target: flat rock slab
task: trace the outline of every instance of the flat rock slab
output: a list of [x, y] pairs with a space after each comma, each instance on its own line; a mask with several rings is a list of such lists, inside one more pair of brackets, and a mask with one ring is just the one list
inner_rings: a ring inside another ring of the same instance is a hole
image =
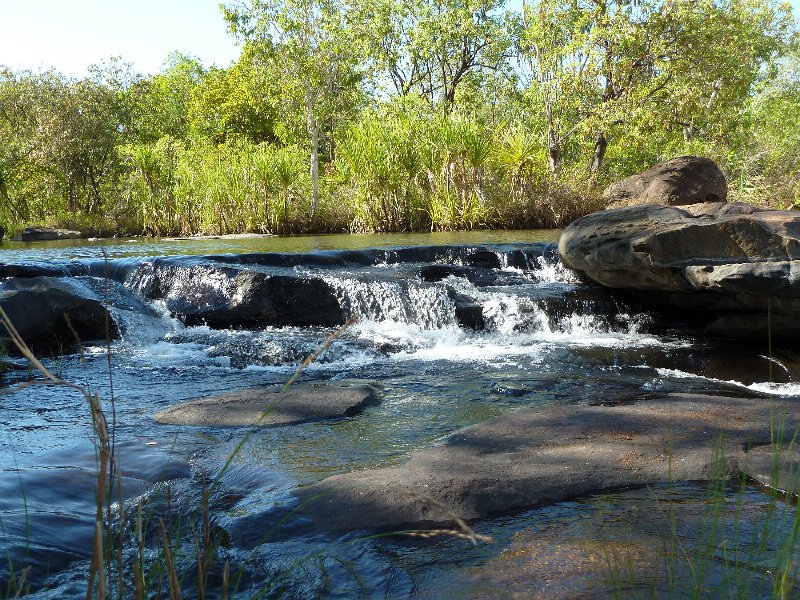
[[320, 527], [342, 530], [362, 528], [392, 530], [435, 526], [452, 523], [454, 516], [469, 520], [505, 511], [541, 505], [609, 489], [662, 482], [709, 479], [719, 467], [733, 471], [746, 463], [748, 449], [770, 444], [770, 420], [781, 421], [788, 440], [800, 424], [800, 399], [735, 398], [704, 395], [671, 395], [627, 405], [607, 406], [557, 406], [515, 412], [472, 426], [453, 435], [444, 446], [418, 451], [405, 464], [337, 475], [297, 491], [303, 511]]
[[738, 468], [754, 480], [761, 484], [792, 496], [796, 496], [800, 491], [800, 449], [794, 443], [775, 450], [772, 445], [755, 448], [748, 452], [744, 460], [739, 463]]
[[317, 420], [332, 419], [350, 416], [379, 401], [376, 388], [369, 386], [340, 386], [319, 384], [293, 386], [282, 392], [280, 386], [246, 390], [194, 401], [186, 402], [157, 413], [154, 418], [158, 422], [168, 424], [212, 426], [274, 426], [294, 424]]

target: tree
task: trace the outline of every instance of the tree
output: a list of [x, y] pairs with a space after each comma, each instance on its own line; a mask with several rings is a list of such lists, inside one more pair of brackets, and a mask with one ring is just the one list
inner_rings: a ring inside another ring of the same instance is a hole
[[200, 84], [194, 88], [188, 108], [188, 118], [193, 136], [210, 139], [213, 143], [224, 143], [237, 138], [243, 138], [257, 143], [278, 141], [279, 135], [275, 130], [281, 127], [278, 117], [278, 110], [272, 97], [260, 57], [251, 44], [246, 44], [244, 50], [237, 63], [228, 69], [211, 69]]
[[362, 0], [355, 2], [357, 22], [378, 76], [391, 83], [395, 95], [403, 96], [414, 92], [426, 98], [433, 104], [440, 101], [449, 109], [455, 101], [457, 90], [469, 75], [478, 71], [497, 71], [506, 68], [510, 57], [509, 14], [501, 10], [505, 3], [501, 0]]
[[159, 74], [149, 78], [141, 79], [128, 88], [128, 94], [131, 107], [131, 135], [137, 142], [152, 143], [165, 136], [171, 136], [177, 139], [185, 139], [189, 132], [189, 111], [194, 92], [204, 81], [207, 72], [197, 57], [174, 52], [168, 55]]
[[319, 161], [320, 147], [326, 132], [331, 133], [339, 119], [353, 110], [360, 100], [361, 65], [356, 46], [351, 41], [346, 5], [339, 0], [253, 0], [250, 4], [229, 5], [224, 7], [225, 16], [233, 32], [250, 45], [248, 51], [260, 57], [269, 87], [270, 97], [263, 100], [266, 105], [274, 103], [280, 107], [282, 117], [290, 122], [300, 114], [310, 148], [310, 175], [312, 186], [312, 219], [316, 218], [319, 202]]
[[531, 98], [542, 106], [545, 115], [548, 162], [554, 176], [558, 171], [565, 144], [578, 132], [591, 141], [590, 172], [597, 172], [602, 165], [613, 131], [650, 128], [673, 131], [678, 126], [688, 140], [702, 132], [709, 135], [709, 124], [722, 122], [748, 96], [761, 68], [779, 54], [790, 28], [789, 9], [770, 0], [696, 0], [641, 0], [637, 2], [611, 0], [542, 0], [523, 8], [524, 26], [519, 39], [519, 50], [532, 73]]

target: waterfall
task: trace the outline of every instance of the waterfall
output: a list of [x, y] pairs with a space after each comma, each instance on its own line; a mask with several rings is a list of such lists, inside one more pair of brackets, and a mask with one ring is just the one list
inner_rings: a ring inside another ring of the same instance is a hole
[[367, 281], [351, 277], [329, 277], [323, 278], [333, 290], [342, 307], [352, 316], [376, 322], [391, 321], [403, 324], [414, 324], [424, 329], [440, 329], [455, 326], [455, 307], [444, 287], [424, 284], [412, 280], [390, 281]]

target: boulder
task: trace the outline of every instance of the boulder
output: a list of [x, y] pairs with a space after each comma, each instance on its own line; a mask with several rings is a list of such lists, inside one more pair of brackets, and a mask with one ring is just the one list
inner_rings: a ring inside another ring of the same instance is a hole
[[37, 241], [46, 241], [68, 239], [81, 239], [86, 237], [81, 232], [73, 230], [38, 227], [27, 227], [10, 239], [14, 241], [32, 242]]
[[240, 391], [210, 398], [186, 402], [157, 413], [154, 418], [158, 422], [167, 424], [213, 426], [274, 426], [294, 424], [317, 420], [341, 418], [356, 414], [368, 406], [378, 403], [377, 390], [371, 386], [341, 386], [321, 384], [295, 385], [283, 391], [281, 386]]
[[724, 175], [714, 161], [708, 158], [693, 156], [682, 156], [659, 164], [641, 173], [633, 175], [610, 186], [603, 194], [610, 208], [648, 203], [661, 204], [673, 206], [691, 204], [702, 202], [725, 202], [727, 198], [727, 185]]
[[340, 474], [296, 491], [302, 509], [318, 526], [337, 530], [417, 528], [452, 524], [455, 517], [470, 520], [514, 509], [522, 509], [610, 489], [661, 482], [710, 479], [720, 471], [748, 469], [748, 449], [771, 444], [771, 423], [782, 422], [787, 444], [800, 424], [797, 399], [733, 398], [692, 394], [673, 395], [617, 406], [555, 406], [518, 411], [469, 427], [454, 435], [442, 446], [418, 451], [404, 464]]
[[[29, 278], [9, 278], [0, 282], [0, 304], [23, 339], [30, 344], [46, 344], [56, 347], [63, 344], [74, 345], [77, 336], [80, 341], [105, 339], [107, 335], [114, 339], [118, 334], [118, 326], [104, 305], [102, 297], [78, 280], [49, 277], [33, 277]], [[7, 332], [3, 329], [3, 337], [7, 339]], [[108, 333], [105, 329], [108, 322]]]
[[640, 205], [596, 212], [573, 222], [561, 234], [558, 245], [560, 257], [566, 266], [607, 287], [636, 291], [635, 298], [648, 304], [675, 309], [703, 311], [708, 329], [734, 336], [766, 335], [767, 321], [771, 319], [775, 336], [791, 337], [800, 330], [800, 248], [800, 212], [771, 210], [740, 203], [704, 203], [679, 207]]

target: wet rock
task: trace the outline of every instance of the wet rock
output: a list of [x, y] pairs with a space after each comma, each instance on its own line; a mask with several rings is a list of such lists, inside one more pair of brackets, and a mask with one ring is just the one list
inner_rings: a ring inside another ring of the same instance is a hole
[[285, 326], [332, 326], [344, 324], [346, 316], [333, 291], [324, 280], [314, 277], [272, 275], [240, 268], [221, 266], [199, 261], [191, 264], [163, 260], [144, 266], [127, 281], [146, 298], [163, 300], [168, 310], [188, 325], [205, 324], [213, 328], [257, 327], [266, 325]]
[[469, 266], [487, 269], [498, 269], [502, 266], [497, 253], [490, 251], [477, 251], [465, 257], [463, 262]]
[[448, 296], [453, 303], [455, 308], [455, 316], [459, 326], [476, 331], [483, 331], [486, 327], [486, 323], [483, 311], [483, 307], [475, 302], [472, 298], [448, 288]]
[[38, 227], [27, 227], [10, 239], [14, 241], [32, 242], [37, 241], [46, 241], [68, 239], [81, 239], [86, 237], [81, 232], [73, 230]]
[[770, 422], [782, 421], [787, 442], [800, 425], [797, 399], [783, 400], [671, 394], [660, 398], [615, 406], [554, 406], [515, 412], [475, 425], [453, 435], [445, 445], [416, 452], [406, 464], [337, 475], [297, 491], [304, 510], [319, 526], [334, 529], [398, 529], [402, 527], [422, 527], [451, 523], [453, 514], [463, 519], [473, 519], [504, 511], [545, 504], [609, 489], [671, 481], [702, 480], [746, 461], [747, 450], [770, 443]]
[[712, 159], [694, 156], [682, 156], [659, 164], [641, 173], [633, 175], [610, 186], [604, 193], [604, 197], [611, 208], [649, 203], [675, 206], [706, 202], [725, 202], [727, 198], [727, 184], [723, 173]]
[[24, 278], [46, 276], [54, 277], [65, 276], [69, 274], [69, 270], [66, 265], [62, 265], [54, 264], [50, 265], [46, 264], [2, 264], [0, 267], [0, 278], [13, 277], [19, 277]]
[[491, 393], [501, 396], [514, 397], [520, 397], [528, 395], [535, 391], [535, 389], [521, 385], [511, 383], [499, 382], [494, 382], [490, 387]]
[[497, 280], [497, 274], [486, 270], [454, 265], [450, 265], [435, 264], [423, 266], [420, 270], [419, 275], [422, 280], [428, 282], [438, 282], [450, 276], [464, 278], [477, 287], [482, 287], [494, 285]]
[[[0, 283], [0, 305], [25, 341], [34, 344], [47, 344], [57, 348], [62, 344], [72, 346], [76, 341], [76, 335], [81, 342], [107, 338], [106, 323], [108, 323], [108, 334], [112, 339], [118, 335], [117, 323], [105, 308], [102, 297], [78, 280], [49, 277], [34, 277], [30, 278], [8, 278]], [[4, 329], [3, 338], [9, 338]]]
[[800, 212], [767, 209], [739, 203], [705, 203], [679, 207], [644, 205], [600, 211], [577, 220], [564, 230], [559, 239], [559, 253], [565, 265], [582, 273], [590, 279], [607, 287], [637, 291], [640, 299], [658, 306], [707, 312], [702, 318], [710, 331], [735, 336], [765, 335], [767, 314], [782, 326], [774, 329], [775, 336], [789, 337], [800, 333], [800, 319], [793, 318], [800, 313]]
[[283, 392], [279, 386], [241, 391], [210, 398], [183, 403], [160, 412], [154, 417], [157, 422], [168, 424], [214, 426], [274, 426], [294, 424], [317, 420], [341, 418], [354, 415], [368, 406], [378, 404], [378, 391], [373, 386], [341, 386], [318, 384], [292, 386]]

